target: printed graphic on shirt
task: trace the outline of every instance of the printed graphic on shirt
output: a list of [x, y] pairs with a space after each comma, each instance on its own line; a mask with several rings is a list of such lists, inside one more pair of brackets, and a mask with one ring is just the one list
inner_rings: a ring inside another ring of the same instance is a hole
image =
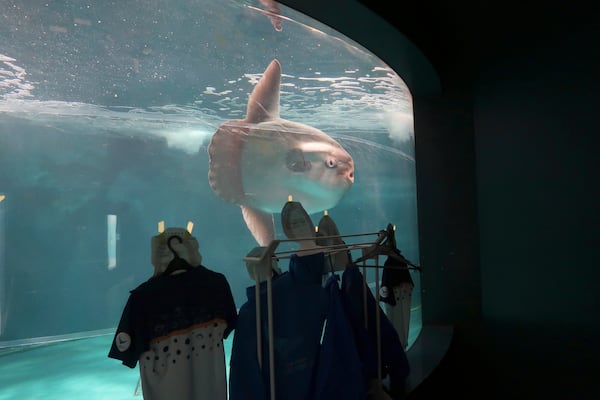
[[214, 320], [207, 323], [196, 325], [189, 329], [174, 332], [170, 335], [156, 339], [150, 344], [150, 349], [142, 354], [139, 361], [143, 388], [144, 398], [153, 399], [165, 399], [169, 398], [184, 399], [198, 398], [220, 400], [225, 400], [227, 396], [225, 365], [225, 356], [223, 346], [223, 334], [227, 325], [224, 320]]
[[225, 321], [219, 320], [215, 320], [205, 323], [196, 325], [187, 330], [177, 331], [168, 336], [155, 339], [150, 346], [150, 350], [142, 354], [140, 361], [142, 368], [151, 368], [153, 372], [162, 375], [167, 370], [169, 366], [199, 358], [205, 361], [206, 357], [211, 358], [207, 353], [215, 351], [219, 351], [222, 346], [223, 334], [226, 327]]
[[125, 332], [120, 332], [116, 335], [115, 340], [115, 342], [116, 346], [119, 351], [124, 352], [128, 350], [131, 344], [131, 339], [130, 335]]

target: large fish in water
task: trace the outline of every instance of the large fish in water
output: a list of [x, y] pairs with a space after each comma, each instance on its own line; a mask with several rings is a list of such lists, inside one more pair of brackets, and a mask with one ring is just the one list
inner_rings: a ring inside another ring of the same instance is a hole
[[323, 132], [313, 127], [280, 118], [279, 105], [280, 96], [281, 64], [274, 59], [266, 69], [249, 97], [245, 119], [228, 121], [222, 124], [214, 134], [208, 147], [209, 159], [209, 181], [212, 189], [222, 199], [239, 205], [248, 228], [260, 246], [267, 246], [275, 237], [273, 213], [279, 213], [290, 195], [303, 206], [309, 214], [333, 208], [351, 187], [354, 181], [354, 165], [352, 157], [340, 144]]

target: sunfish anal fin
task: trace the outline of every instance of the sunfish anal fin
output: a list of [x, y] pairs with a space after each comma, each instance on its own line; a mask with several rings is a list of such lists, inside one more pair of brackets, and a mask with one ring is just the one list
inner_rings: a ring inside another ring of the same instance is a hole
[[245, 121], [251, 123], [257, 123], [277, 118], [281, 115], [279, 111], [280, 93], [281, 69], [280, 63], [275, 58], [265, 70], [261, 78], [253, 90], [248, 101], [247, 110]]
[[272, 214], [246, 206], [241, 205], [241, 208], [244, 219], [248, 228], [257, 242], [261, 246], [268, 246], [275, 237], [274, 219]]

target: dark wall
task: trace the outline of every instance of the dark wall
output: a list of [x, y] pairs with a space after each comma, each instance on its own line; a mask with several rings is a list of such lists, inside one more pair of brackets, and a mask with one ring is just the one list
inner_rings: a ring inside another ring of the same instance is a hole
[[481, 316], [481, 286], [479, 266], [476, 201], [474, 134], [471, 101], [467, 93], [453, 92], [435, 96], [415, 96], [414, 103], [416, 152], [418, 193], [419, 227], [421, 263], [423, 268], [422, 283], [423, 320], [425, 324], [437, 323], [454, 324], [460, 321], [480, 320]]
[[[501, 398], [600, 399], [600, 386], [597, 381], [597, 361], [600, 357], [600, 267], [596, 253], [600, 243], [599, 192], [600, 143], [598, 62], [594, 50], [598, 37], [597, 31], [575, 24], [561, 34], [525, 36], [510, 49], [483, 57], [468, 84], [445, 86], [438, 97], [415, 97], [415, 127], [417, 147], [421, 248], [426, 268], [423, 277], [423, 308], [427, 323], [452, 321], [456, 328], [451, 349], [434, 375], [412, 395], [417, 399], [448, 393], [460, 393], [463, 398]], [[479, 321], [475, 310], [478, 305], [481, 311]], [[462, 253], [452, 251], [461, 247]]]
[[599, 101], [598, 68], [590, 31], [570, 33], [566, 31], [561, 39], [532, 49], [526, 54], [499, 60], [484, 70], [475, 87], [474, 110], [482, 285], [483, 315], [487, 320], [536, 323], [598, 328], [600, 324], [600, 272], [597, 249], [600, 243], [599, 212], [600, 205], [598, 172], [600, 165]]
[[[458, 366], [494, 387], [493, 393], [477, 393], [491, 399], [517, 395], [536, 398], [600, 399], [600, 389], [595, 372], [600, 354], [600, 297], [599, 293], [600, 271], [596, 253], [599, 242], [599, 170], [600, 132], [598, 122], [598, 64], [591, 49], [595, 48], [592, 31], [583, 29], [564, 32], [559, 40], [540, 40], [526, 51], [499, 55], [483, 65], [474, 85], [473, 112], [476, 163], [478, 220], [483, 329], [469, 329], [459, 338], [450, 370]], [[479, 367], [475, 370], [458, 360], [473, 360]]]

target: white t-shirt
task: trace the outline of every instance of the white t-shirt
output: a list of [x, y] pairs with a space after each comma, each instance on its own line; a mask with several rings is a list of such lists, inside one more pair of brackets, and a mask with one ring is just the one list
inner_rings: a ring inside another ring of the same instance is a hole
[[139, 366], [144, 400], [227, 400], [227, 379], [223, 341], [235, 327], [237, 320], [237, 312], [228, 282], [222, 274], [198, 266], [182, 273], [151, 278], [131, 292], [125, 307], [108, 356], [122, 361], [124, 365], [134, 368], [139, 360]]

